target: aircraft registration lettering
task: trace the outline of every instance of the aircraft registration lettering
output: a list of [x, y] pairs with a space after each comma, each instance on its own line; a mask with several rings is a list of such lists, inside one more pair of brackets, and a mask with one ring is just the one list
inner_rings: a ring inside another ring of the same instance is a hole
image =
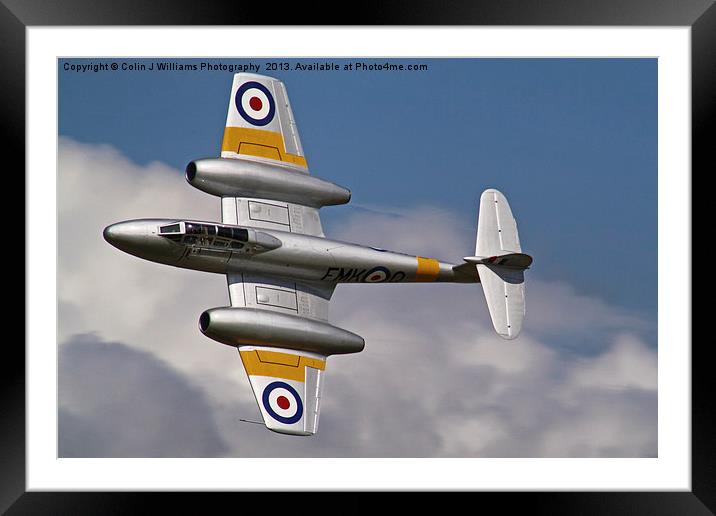
[[347, 268], [329, 267], [320, 281], [337, 282], [362, 282], [369, 283], [398, 282], [402, 281], [406, 278], [406, 274], [401, 271], [391, 272], [388, 268], [380, 266], [369, 269]]

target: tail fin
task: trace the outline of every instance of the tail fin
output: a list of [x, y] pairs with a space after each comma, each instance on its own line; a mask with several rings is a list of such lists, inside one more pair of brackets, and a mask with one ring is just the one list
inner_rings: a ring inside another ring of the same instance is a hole
[[522, 253], [516, 222], [506, 198], [502, 193], [494, 189], [488, 189], [481, 194], [476, 247], [476, 256], [464, 258], [467, 262], [476, 264], [480, 280], [482, 284], [492, 322], [497, 333], [507, 339], [515, 339], [520, 332], [525, 312], [524, 281], [524, 271], [532, 262], [532, 257]]

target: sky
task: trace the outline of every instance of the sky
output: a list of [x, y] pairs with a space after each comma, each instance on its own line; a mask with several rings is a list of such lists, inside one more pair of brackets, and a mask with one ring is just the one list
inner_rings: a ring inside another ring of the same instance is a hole
[[[339, 286], [331, 304], [331, 322], [366, 337], [366, 350], [359, 355], [329, 358], [319, 434], [308, 439], [288, 439], [237, 419], [258, 419], [258, 410], [235, 349], [212, 342], [197, 332], [196, 321], [203, 309], [229, 304], [223, 277], [159, 266], [121, 253], [104, 242], [100, 231], [111, 222], [142, 217], [220, 219], [219, 200], [191, 188], [182, 177], [185, 164], [194, 158], [218, 156], [233, 73], [226, 71], [70, 71], [65, 66], [113, 61], [59, 60], [58, 281], [61, 456], [656, 456], [657, 159], [657, 61], [652, 59], [459, 59], [393, 61], [405, 64], [427, 63], [428, 71], [269, 71], [285, 82], [312, 174], [352, 189], [351, 204], [321, 210], [326, 236], [454, 261], [473, 253], [479, 195], [487, 187], [506, 193], [519, 224], [522, 247], [536, 259], [527, 276], [527, 313], [522, 337], [509, 343], [494, 336], [479, 285], [403, 285]], [[260, 64], [264, 70], [267, 60], [177, 60], [182, 63]], [[130, 433], [114, 422], [129, 420], [142, 423]]]

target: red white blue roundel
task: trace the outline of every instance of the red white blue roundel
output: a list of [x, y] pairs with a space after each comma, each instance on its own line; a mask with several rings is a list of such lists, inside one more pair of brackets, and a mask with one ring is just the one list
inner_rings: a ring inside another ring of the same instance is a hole
[[379, 266], [374, 268], [367, 272], [365, 276], [363, 281], [369, 283], [374, 283], [383, 282], [387, 280], [390, 276], [390, 272], [387, 268]]
[[275, 114], [275, 102], [271, 93], [264, 85], [254, 81], [249, 81], [241, 85], [237, 90], [235, 97], [235, 105], [240, 115], [248, 122], [253, 125], [264, 126], [271, 122]]
[[292, 424], [297, 422], [302, 418], [303, 408], [301, 398], [297, 391], [290, 385], [285, 382], [279, 381], [274, 381], [266, 386], [263, 392], [262, 401], [264, 408], [272, 418], [284, 424]]

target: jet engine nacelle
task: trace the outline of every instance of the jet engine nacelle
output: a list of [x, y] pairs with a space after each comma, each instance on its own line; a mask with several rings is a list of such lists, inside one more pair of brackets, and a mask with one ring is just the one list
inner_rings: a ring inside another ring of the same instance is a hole
[[335, 184], [309, 175], [287, 165], [271, 164], [241, 159], [207, 158], [191, 161], [186, 168], [186, 180], [196, 188], [212, 195], [223, 197], [243, 197], [264, 198], [296, 203], [318, 208], [324, 206], [346, 204], [352, 196], [349, 190]]
[[202, 333], [212, 339], [225, 344], [234, 346], [243, 345], [255, 345], [302, 350], [326, 355], [355, 353], [363, 350], [365, 343], [364, 339], [358, 335], [324, 322], [288, 314], [250, 308], [223, 307], [210, 309], [202, 313], [199, 319], [199, 327]]

